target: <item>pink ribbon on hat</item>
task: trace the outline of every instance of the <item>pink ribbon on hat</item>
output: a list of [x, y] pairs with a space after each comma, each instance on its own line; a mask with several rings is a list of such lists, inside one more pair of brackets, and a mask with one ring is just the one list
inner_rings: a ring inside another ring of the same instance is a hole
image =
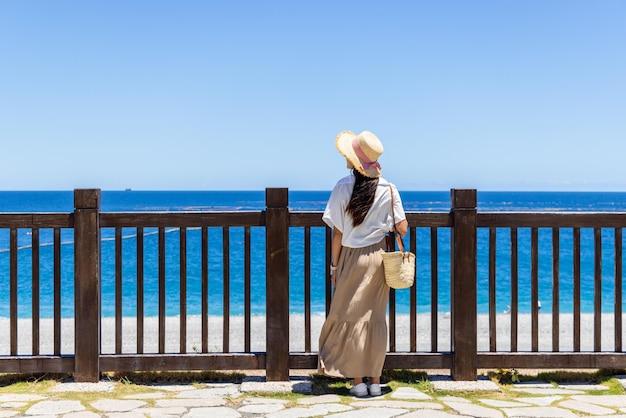
[[371, 161], [369, 157], [362, 151], [358, 142], [357, 138], [354, 138], [352, 142], [352, 147], [362, 164], [363, 170], [369, 170], [370, 168], [375, 167], [381, 170], [382, 168], [380, 164], [376, 161]]

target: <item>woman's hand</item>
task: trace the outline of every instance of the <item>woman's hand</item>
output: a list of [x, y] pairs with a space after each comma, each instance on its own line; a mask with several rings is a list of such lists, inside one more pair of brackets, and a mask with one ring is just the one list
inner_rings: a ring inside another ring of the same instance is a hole
[[331, 284], [332, 282], [333, 287], [336, 287], [336, 271], [331, 271], [330, 275], [331, 279]]

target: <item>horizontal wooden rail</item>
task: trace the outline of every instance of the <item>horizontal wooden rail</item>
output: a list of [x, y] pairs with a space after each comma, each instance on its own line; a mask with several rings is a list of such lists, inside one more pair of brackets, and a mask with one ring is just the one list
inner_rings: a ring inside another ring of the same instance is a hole
[[74, 356], [9, 356], [7, 357], [0, 357], [0, 373], [74, 373], [75, 361]]
[[191, 354], [187, 355], [173, 354], [159, 354], [127, 355], [121, 354], [100, 356], [100, 367], [103, 372], [114, 372], [134, 370], [149, 371], [157, 371], [170, 370], [183, 371], [206, 370], [249, 370], [264, 369], [266, 365], [266, 353], [217, 353], [215, 354]]
[[51, 213], [25, 214], [3, 213], [0, 216], [0, 228], [74, 228], [74, 215], [71, 213]]
[[412, 227], [438, 228], [451, 227], [453, 226], [453, 218], [450, 213], [440, 213], [422, 212], [418, 213], [414, 212], [410, 212], [405, 214], [409, 225]]
[[562, 352], [556, 353], [552, 352], [514, 353], [486, 353], [480, 352], [478, 355], [478, 367], [487, 369], [502, 368], [525, 368], [548, 369], [595, 369], [599, 368], [614, 369], [622, 369], [626, 367], [626, 353], [570, 353]]
[[238, 226], [265, 226], [265, 213], [261, 211], [255, 212], [160, 212], [100, 213], [100, 224], [101, 228], [114, 227], [209, 227]]
[[[384, 368], [391, 369], [438, 369], [440, 370], [451, 369], [452, 361], [452, 354], [443, 352], [441, 353], [387, 353], [384, 365]], [[316, 353], [290, 353], [290, 369], [317, 369], [318, 358]]]
[[587, 212], [583, 213], [559, 212], [553, 213], [538, 212], [512, 213], [490, 213], [482, 212], [477, 214], [477, 227], [505, 227], [509, 228], [514, 227], [521, 228], [526, 227], [549, 228], [593, 228], [598, 227], [609, 228], [626, 227], [626, 213], [608, 213], [604, 212], [598, 213]]

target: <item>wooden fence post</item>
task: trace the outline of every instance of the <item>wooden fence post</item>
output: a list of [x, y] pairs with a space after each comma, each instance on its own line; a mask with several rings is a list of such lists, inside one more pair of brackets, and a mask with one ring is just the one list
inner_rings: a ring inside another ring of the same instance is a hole
[[79, 382], [98, 382], [100, 377], [100, 369], [99, 365], [101, 317], [100, 288], [101, 273], [100, 252], [100, 231], [99, 216], [101, 197], [101, 189], [75, 189], [74, 194], [74, 202], [75, 210], [74, 214], [75, 282], [75, 364], [74, 379]]
[[451, 200], [453, 223], [451, 242], [451, 288], [451, 316], [453, 361], [451, 374], [454, 380], [476, 380], [477, 376], [477, 211], [476, 206], [477, 202], [475, 189], [451, 189]]
[[266, 195], [266, 350], [266, 381], [289, 381], [289, 223], [288, 188], [266, 188]]

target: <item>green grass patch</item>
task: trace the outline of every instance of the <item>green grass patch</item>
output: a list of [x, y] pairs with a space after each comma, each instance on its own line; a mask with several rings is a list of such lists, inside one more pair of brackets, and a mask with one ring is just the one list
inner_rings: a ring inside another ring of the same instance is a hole
[[591, 383], [603, 383], [613, 378], [614, 375], [626, 374], [625, 369], [598, 369], [600, 370], [590, 372], [582, 371], [574, 371], [562, 370], [542, 372], [537, 374], [536, 379], [546, 381], [558, 383], [574, 382]]
[[312, 383], [312, 392], [314, 395], [331, 394], [336, 394], [342, 396], [349, 396], [349, 385], [350, 379], [336, 378], [331, 377], [316, 373], [310, 375]]
[[[625, 389], [618, 380], [614, 378], [611, 378], [607, 380], [600, 383], [608, 387], [608, 394], [613, 395], [622, 395], [626, 393]], [[606, 394], [606, 391], [592, 391], [594, 390], [586, 392], [591, 395], [599, 395]]]
[[0, 374], [0, 387], [4, 387], [16, 385], [15, 388], [20, 388], [42, 382], [51, 382], [48, 384], [57, 384], [55, 383], [66, 381], [72, 378], [72, 374], [52, 373], [11, 373], [7, 374]]
[[[537, 381], [549, 383], [556, 387], [560, 384], [600, 384], [606, 386], [609, 390], [588, 390], [584, 392], [590, 395], [601, 395], [605, 394], [618, 395], [626, 394], [626, 392], [619, 381], [613, 376], [626, 374], [626, 370], [622, 369], [599, 369], [594, 371], [560, 370], [545, 371], [535, 374], [517, 374], [517, 382], [530, 382]], [[503, 375], [503, 370], [487, 371], [487, 375], [494, 381], [499, 384], [504, 394], [509, 398], [520, 398], [529, 395], [509, 390], [514, 386], [508, 377]]]
[[205, 383], [209, 382], [216, 383], [241, 383], [246, 376], [244, 373], [236, 372], [228, 372], [212, 371], [172, 371], [162, 372], [158, 371], [140, 372], [127, 372], [105, 373], [102, 377], [125, 384], [134, 384], [138, 385], [155, 384], [184, 384]]
[[[434, 386], [429, 382], [427, 373], [422, 371], [406, 369], [384, 369], [381, 378], [381, 383], [386, 384], [392, 391], [399, 387], [414, 387], [423, 392], [428, 393], [434, 393]], [[352, 385], [350, 379], [329, 377], [321, 374], [314, 373], [310, 375], [312, 380], [312, 391], [314, 395], [329, 394], [335, 394], [341, 396], [351, 396], [349, 390]]]
[[306, 394], [291, 392], [278, 392], [274, 393], [270, 392], [246, 392], [243, 396], [236, 398], [230, 400], [231, 403], [237, 405], [241, 405], [243, 399], [248, 398], [257, 398], [274, 399], [278, 400], [287, 401], [286, 407], [293, 407], [297, 405], [297, 400], [311, 396]]
[[384, 369], [380, 381], [384, 383], [394, 381], [410, 384], [415, 384], [423, 382], [428, 380], [428, 374], [423, 371], [408, 369]]

